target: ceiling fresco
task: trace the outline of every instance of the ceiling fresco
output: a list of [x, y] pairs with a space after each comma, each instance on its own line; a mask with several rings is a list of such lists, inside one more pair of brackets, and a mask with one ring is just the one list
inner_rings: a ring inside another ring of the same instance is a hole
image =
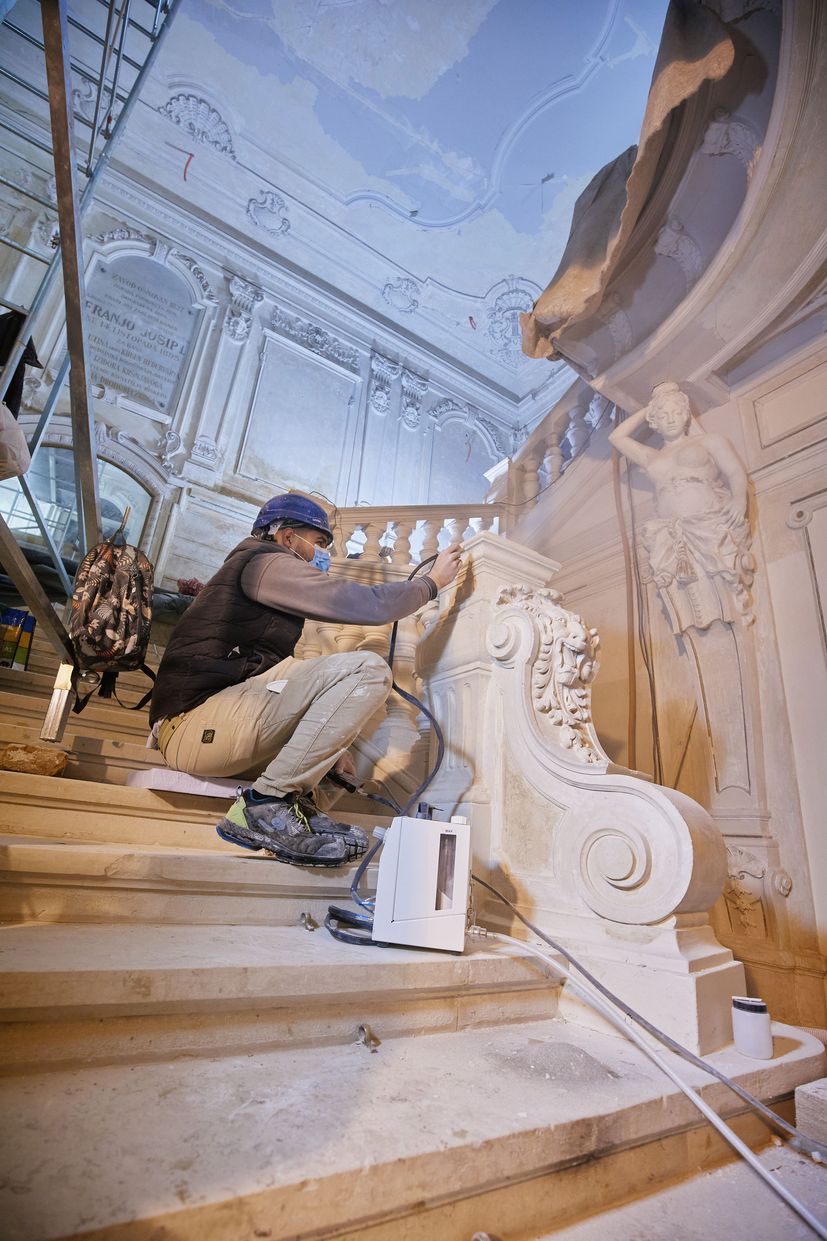
[[450, 336], [449, 352], [487, 357], [491, 374], [519, 394], [538, 383], [547, 367], [522, 356], [516, 319], [546, 284], [564, 248], [575, 199], [600, 167], [637, 140], [667, 0], [185, 0], [162, 59], [168, 84], [192, 82], [197, 65], [207, 92], [235, 136], [277, 173], [269, 182], [340, 228], [351, 269], [360, 265], [359, 248], [374, 267], [384, 264], [385, 276], [375, 280], [375, 308], [408, 327], [417, 316], [419, 334]]

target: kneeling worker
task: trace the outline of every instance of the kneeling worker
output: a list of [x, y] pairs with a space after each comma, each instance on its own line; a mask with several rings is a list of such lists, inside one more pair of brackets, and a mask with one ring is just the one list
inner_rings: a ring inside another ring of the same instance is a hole
[[228, 842], [271, 853], [279, 860], [301, 865], [337, 866], [362, 854], [368, 839], [357, 827], [335, 822], [318, 808], [312, 793], [329, 771], [354, 780], [356, 774], [346, 748], [389, 695], [392, 677], [387, 663], [374, 652], [351, 652], [304, 660], [292, 657], [306, 619], [379, 626], [414, 613], [457, 576], [461, 549], [457, 543], [440, 554], [430, 570], [408, 582], [366, 586], [328, 575], [332, 534], [325, 510], [305, 496], [291, 493], [275, 496], [260, 510], [250, 534], [229, 555], [177, 624], [162, 659], [152, 697], [149, 720], [168, 766], [198, 776], [256, 778], [240, 795], [218, 826], [219, 835]]

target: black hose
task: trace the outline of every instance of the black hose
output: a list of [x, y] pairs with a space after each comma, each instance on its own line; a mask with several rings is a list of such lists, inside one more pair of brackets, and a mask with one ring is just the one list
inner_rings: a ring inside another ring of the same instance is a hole
[[[437, 753], [435, 762], [424, 780], [404, 806], [400, 807], [395, 800], [368, 793], [362, 795], [388, 806], [401, 816], [407, 816], [417, 806], [422, 795], [433, 781], [443, 762], [445, 749], [444, 736], [438, 722], [432, 713], [424, 704], [393, 681], [392, 688], [399, 696], [422, 712], [432, 725], [437, 740]], [[359, 888], [367, 868], [381, 847], [384, 840], [380, 839], [365, 855], [355, 873], [351, 884], [350, 895], [354, 903], [372, 913], [374, 905], [374, 899], [360, 897]], [[337, 924], [343, 911], [330, 906], [324, 925], [333, 937], [350, 944], [373, 943], [369, 936], [348, 933], [340, 928]], [[392, 625], [387, 659], [388, 665], [392, 669], [396, 649], [399, 620]], [[436, 560], [438, 552], [420, 562], [407, 577], [408, 581]], [[358, 791], [346, 781], [334, 775], [333, 780], [353, 792]], [[360, 917], [359, 925], [372, 929], [372, 919], [361, 919], [365, 916], [353, 915]]]

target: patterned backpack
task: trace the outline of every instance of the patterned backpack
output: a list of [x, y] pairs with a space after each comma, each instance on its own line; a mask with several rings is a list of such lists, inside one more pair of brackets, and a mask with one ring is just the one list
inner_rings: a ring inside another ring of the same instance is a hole
[[[114, 692], [118, 672], [139, 669], [154, 681], [154, 674], [145, 662], [152, 617], [153, 567], [140, 549], [126, 543], [121, 528], [107, 540], [95, 546], [87, 553], [76, 574], [68, 626], [79, 669], [83, 672], [102, 672], [98, 693], [103, 698], [118, 697]], [[74, 712], [82, 711], [92, 694], [75, 702]], [[151, 695], [151, 688], [134, 709], [142, 708]]]

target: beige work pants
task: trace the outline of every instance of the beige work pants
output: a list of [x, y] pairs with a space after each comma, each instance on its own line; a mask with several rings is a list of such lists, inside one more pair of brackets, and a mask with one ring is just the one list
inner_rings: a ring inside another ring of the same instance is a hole
[[[265, 672], [215, 694], [204, 703], [181, 716], [162, 750], [167, 764], [174, 769], [202, 776], [257, 776], [252, 787], [261, 794], [276, 796], [313, 791], [388, 696], [392, 678], [388, 664], [372, 652], [350, 652], [306, 660], [290, 657]], [[271, 682], [285, 682], [279, 693], [267, 688]]]

